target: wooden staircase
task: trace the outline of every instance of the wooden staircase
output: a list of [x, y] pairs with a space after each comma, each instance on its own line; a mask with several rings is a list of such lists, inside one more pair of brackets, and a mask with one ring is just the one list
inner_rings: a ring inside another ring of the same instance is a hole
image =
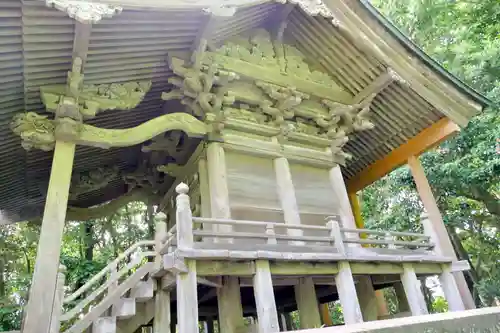
[[63, 332], [68, 333], [81, 333], [91, 328], [91, 333], [131, 333], [145, 323], [138, 320], [133, 320], [139, 312], [152, 313], [144, 309], [154, 305], [154, 296], [157, 283], [154, 279], [160, 279], [170, 271], [164, 268], [162, 262], [163, 255], [173, 250], [175, 227], [166, 233], [164, 220], [158, 224], [156, 239], [137, 242], [111, 262], [84, 285], [69, 296], [64, 297], [65, 268], [61, 268], [58, 276], [57, 287], [57, 292], [52, 319], [51, 333]]

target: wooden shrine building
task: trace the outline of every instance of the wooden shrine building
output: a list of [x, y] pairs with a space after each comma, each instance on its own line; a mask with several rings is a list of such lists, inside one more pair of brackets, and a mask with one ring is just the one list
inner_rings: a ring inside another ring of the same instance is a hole
[[[453, 76], [417, 48], [365, 0], [1, 0], [0, 5], [0, 100], [2, 144], [0, 205], [3, 221], [17, 222], [41, 217], [42, 223], [37, 259], [23, 326], [24, 333], [80, 333], [91, 327], [94, 333], [131, 333], [152, 322], [154, 332], [198, 332], [200, 321], [210, 333], [216, 320], [221, 333], [245, 332], [243, 317], [251, 317], [260, 333], [291, 330], [287, 314], [298, 309], [302, 329], [329, 324], [323, 303], [340, 300], [346, 325], [384, 318], [377, 307], [381, 289], [394, 285], [400, 298], [400, 316], [427, 314], [418, 278], [438, 274], [451, 311], [474, 308], [463, 273], [469, 265], [457, 260], [418, 156], [459, 130], [489, 102]], [[107, 215], [128, 202], [142, 200], [158, 208], [156, 239], [139, 241], [73, 294], [64, 296], [64, 271], [57, 269], [65, 220], [85, 220]], [[423, 233], [364, 230], [355, 193], [404, 163], [409, 164], [426, 212], [422, 216]]]

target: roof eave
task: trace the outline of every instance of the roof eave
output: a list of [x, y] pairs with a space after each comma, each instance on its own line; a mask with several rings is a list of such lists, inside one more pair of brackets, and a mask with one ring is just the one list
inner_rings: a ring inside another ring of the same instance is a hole
[[493, 104], [491, 100], [471, 87], [459, 78], [447, 70], [434, 59], [427, 54], [417, 45], [412, 41], [388, 19], [383, 15], [371, 4], [369, 0], [360, 0], [360, 2], [366, 9], [385, 29], [388, 32], [400, 42], [402, 46], [428, 66], [437, 74], [446, 81], [452, 84], [452, 86], [463, 94], [468, 98], [481, 106], [482, 109]]

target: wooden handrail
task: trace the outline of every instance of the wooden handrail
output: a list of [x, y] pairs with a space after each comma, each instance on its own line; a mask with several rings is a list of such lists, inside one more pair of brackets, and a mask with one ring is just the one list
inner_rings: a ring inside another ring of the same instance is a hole
[[434, 244], [430, 243], [426, 243], [405, 241], [396, 241], [384, 240], [362, 239], [347, 239], [343, 241], [345, 242], [343, 243], [359, 244], [364, 244], [385, 245], [395, 245], [411, 247], [432, 248], [434, 247]]
[[301, 230], [319, 230], [328, 231], [329, 229], [325, 226], [300, 225], [292, 225], [283, 223], [275, 222], [254, 221], [242, 220], [237, 220], [217, 218], [205, 218], [193, 217], [193, 222], [197, 224], [202, 224], [200, 223], [209, 224], [214, 224], [237, 225], [260, 226], [266, 227], [268, 225], [273, 225], [274, 227]]
[[405, 237], [418, 237], [424, 239], [430, 239], [430, 236], [424, 235], [424, 234], [408, 232], [389, 231], [385, 231], [366, 229], [357, 229], [345, 228], [341, 228], [341, 231], [345, 233], [363, 233], [375, 235], [385, 235], [389, 233], [393, 236]]
[[112, 261], [98, 273], [95, 275], [81, 287], [73, 293], [64, 299], [64, 304], [71, 302], [77, 298], [82, 294], [88, 290], [89, 288], [103, 277], [109, 272], [111, 272], [111, 269], [119, 264], [120, 261], [127, 257], [138, 248], [144, 246], [153, 246], [155, 243], [151, 240], [143, 240], [145, 241], [140, 241], [134, 244], [126, 250], [115, 259]]
[[71, 319], [81, 311], [91, 302], [111, 286], [119, 281], [119, 279], [127, 273], [131, 269], [138, 265], [144, 258], [149, 257], [153, 257], [157, 254], [154, 252], [144, 252], [139, 259], [133, 260], [111, 277], [103, 284], [96, 289], [84, 299], [81, 301], [70, 310], [65, 313], [61, 316], [61, 321], [67, 321]]

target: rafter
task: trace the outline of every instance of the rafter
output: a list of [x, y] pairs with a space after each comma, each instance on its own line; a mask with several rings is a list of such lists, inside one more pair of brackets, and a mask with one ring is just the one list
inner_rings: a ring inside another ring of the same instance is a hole
[[367, 86], [356, 95], [353, 97], [352, 104], [356, 104], [361, 102], [367, 98], [374, 94], [377, 95], [394, 82], [397, 82], [401, 84], [407, 85], [407, 82], [398, 75], [395, 71], [388, 67], [387, 71], [382, 74], [374, 80]]

